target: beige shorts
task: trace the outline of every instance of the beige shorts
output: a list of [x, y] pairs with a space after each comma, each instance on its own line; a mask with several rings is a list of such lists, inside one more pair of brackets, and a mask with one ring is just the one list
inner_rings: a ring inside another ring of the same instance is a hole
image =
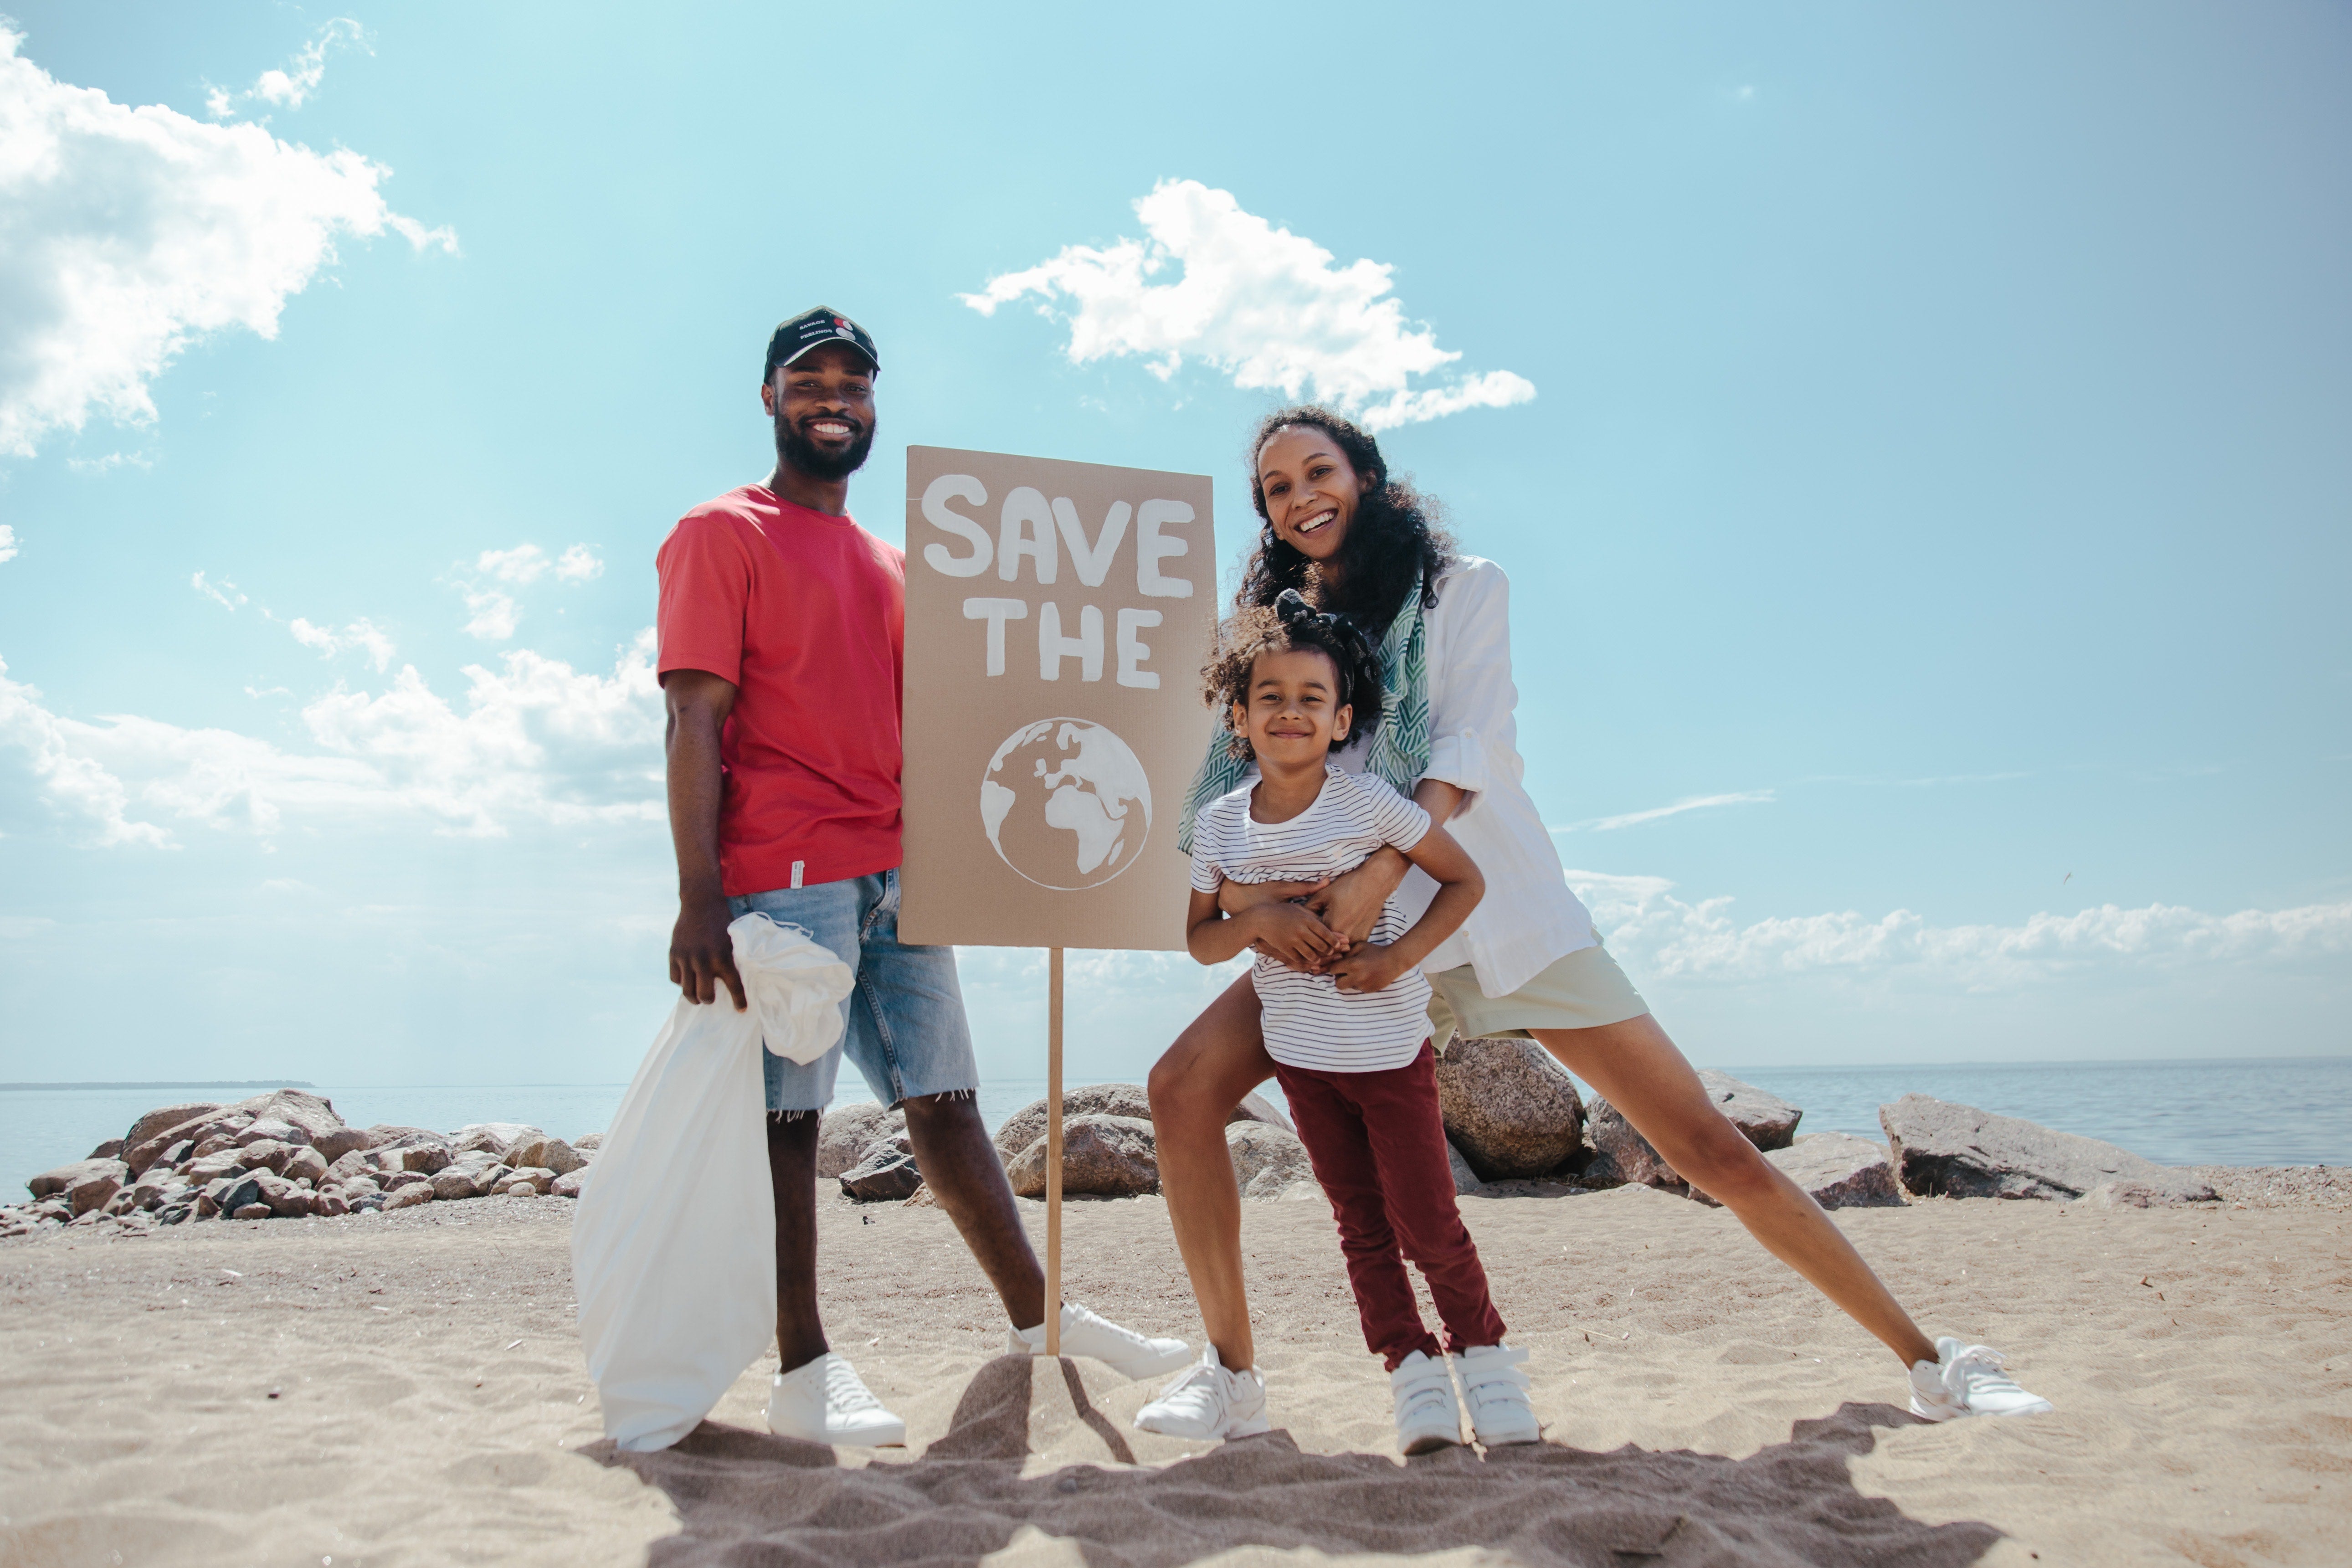
[[1457, 1032], [1465, 1038], [1529, 1038], [1529, 1029], [1574, 1029], [1616, 1024], [1646, 1014], [1650, 1010], [1614, 960], [1599, 944], [1565, 954], [1509, 995], [1493, 999], [1483, 994], [1472, 966], [1465, 965], [1427, 976], [1433, 987], [1429, 1013], [1435, 1047], [1442, 1052]]

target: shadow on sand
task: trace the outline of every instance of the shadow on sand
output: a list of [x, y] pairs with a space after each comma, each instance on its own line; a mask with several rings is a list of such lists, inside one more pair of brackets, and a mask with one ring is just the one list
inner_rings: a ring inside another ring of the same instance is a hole
[[[1844, 1404], [1829, 1417], [1795, 1422], [1789, 1439], [1740, 1460], [1685, 1451], [1586, 1452], [1549, 1443], [1477, 1453], [1450, 1448], [1399, 1465], [1384, 1455], [1302, 1453], [1285, 1431], [1238, 1440], [1160, 1469], [1118, 1469], [1082, 1463], [1024, 1478], [1035, 1377], [1055, 1374], [1027, 1357], [990, 1362], [962, 1394], [949, 1432], [912, 1460], [842, 1468], [829, 1448], [706, 1422], [671, 1450], [639, 1456], [593, 1444], [585, 1456], [631, 1470], [675, 1501], [681, 1531], [650, 1548], [654, 1568], [709, 1564], [845, 1568], [887, 1564], [975, 1564], [1030, 1526], [1094, 1568], [1158, 1568], [1244, 1547], [1411, 1556], [1478, 1546], [1514, 1563], [1570, 1568], [1676, 1568], [1687, 1564], [1965, 1568], [2002, 1537], [1987, 1523], [1925, 1524], [1853, 1489], [1847, 1461], [1872, 1449], [1877, 1429], [1912, 1422], [1891, 1405]], [[1132, 1452], [1117, 1426], [1090, 1403], [1074, 1368], [1058, 1368], [1077, 1415], [1123, 1464]]]

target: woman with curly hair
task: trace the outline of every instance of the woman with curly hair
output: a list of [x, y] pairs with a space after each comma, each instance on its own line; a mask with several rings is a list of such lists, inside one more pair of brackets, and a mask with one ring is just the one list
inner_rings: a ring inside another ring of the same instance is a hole
[[[1339, 765], [1376, 774], [1451, 831], [1485, 875], [1486, 898], [1423, 962], [1433, 1038], [1441, 1049], [1454, 1037], [1531, 1038], [1607, 1099], [1685, 1180], [1725, 1205], [1759, 1242], [1887, 1346], [1908, 1370], [1912, 1411], [1927, 1419], [2049, 1410], [2004, 1375], [1998, 1352], [1950, 1338], [1930, 1342], [1812, 1198], [1762, 1156], [1715, 1107], [1689, 1065], [1601, 944], [1521, 780], [1509, 655], [1507, 578], [1495, 563], [1457, 554], [1432, 501], [1391, 472], [1373, 437], [1329, 409], [1299, 405], [1267, 416], [1249, 447], [1253, 502], [1265, 528], [1245, 567], [1237, 606], [1270, 605], [1287, 589], [1364, 628], [1379, 646], [1387, 697], [1369, 744], [1345, 752]], [[1240, 1203], [1223, 1130], [1242, 1098], [1273, 1075], [1254, 980], [1244, 974], [1180, 1035], [1149, 1075], [1161, 1185], [1207, 1332], [1204, 1357], [1138, 1414], [1139, 1426], [1169, 1435], [1212, 1439], [1265, 1428], [1266, 1394], [1255, 1362], [1240, 1247]], [[1311, 882], [1223, 882], [1216, 900], [1227, 915], [1299, 898], [1315, 920], [1286, 921], [1276, 959], [1300, 971], [1322, 971], [1369, 938], [1392, 896], [1408, 921], [1420, 918], [1437, 889], [1393, 848], [1381, 848], [1346, 874]], [[1178, 836], [1189, 853], [1197, 813], [1241, 785], [1249, 769], [1218, 737], [1196, 778]]]

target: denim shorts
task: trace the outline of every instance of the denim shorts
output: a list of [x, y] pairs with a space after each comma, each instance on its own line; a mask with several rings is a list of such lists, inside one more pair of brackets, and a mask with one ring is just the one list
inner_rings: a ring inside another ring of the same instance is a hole
[[899, 879], [898, 869], [796, 889], [778, 889], [728, 900], [731, 918], [757, 911], [800, 931], [854, 968], [856, 984], [845, 1002], [845, 1038], [818, 1060], [803, 1065], [764, 1052], [766, 1107], [771, 1111], [816, 1112], [829, 1105], [845, 1050], [874, 1092], [887, 1104], [949, 1092], [970, 1093], [977, 1089], [976, 1066], [952, 947], [905, 945], [898, 942]]

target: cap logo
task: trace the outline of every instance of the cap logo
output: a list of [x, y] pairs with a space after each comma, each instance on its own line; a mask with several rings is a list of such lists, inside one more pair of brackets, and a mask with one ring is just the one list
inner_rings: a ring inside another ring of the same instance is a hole
[[854, 339], [854, 331], [845, 324], [837, 328], [835, 335], [843, 339]]

